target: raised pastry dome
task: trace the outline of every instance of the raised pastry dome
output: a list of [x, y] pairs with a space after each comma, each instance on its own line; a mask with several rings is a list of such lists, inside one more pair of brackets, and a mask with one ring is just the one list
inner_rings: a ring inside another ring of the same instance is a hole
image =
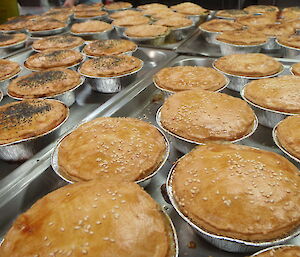
[[146, 24], [150, 23], [150, 19], [146, 17], [142, 16], [127, 16], [129, 17], [118, 18], [120, 19], [116, 19], [111, 23], [114, 25], [122, 27], [126, 27], [135, 25], [139, 25]]
[[118, 10], [130, 8], [132, 7], [132, 4], [128, 2], [123, 2], [119, 1], [121, 2], [115, 2], [104, 6], [105, 9], [108, 10]]
[[199, 15], [208, 13], [208, 10], [203, 8], [200, 6], [196, 4], [189, 2], [183, 2], [185, 3], [176, 4], [178, 5], [171, 6], [171, 10], [172, 9], [180, 13], [182, 13], [186, 15]]
[[162, 18], [155, 22], [156, 25], [160, 25], [172, 28], [181, 28], [186, 27], [194, 25], [193, 24], [192, 20], [187, 18], [181, 17], [175, 17], [171, 15], [170, 17]]
[[206, 30], [212, 32], [220, 32], [229, 31], [238, 30], [242, 28], [242, 25], [239, 24], [233, 21], [226, 20], [222, 19], [214, 19], [204, 23], [199, 26], [201, 29]]
[[256, 45], [263, 44], [267, 42], [267, 37], [261, 33], [251, 32], [247, 30], [238, 30], [236, 31], [227, 31], [222, 33], [216, 37], [217, 40], [226, 43], [228, 43], [236, 45]]
[[278, 42], [283, 45], [288, 47], [299, 48], [300, 50], [300, 35], [290, 35], [288, 36], [283, 36], [278, 38]]
[[94, 33], [107, 31], [113, 29], [113, 26], [110, 24], [102, 21], [94, 20], [89, 20], [87, 21], [73, 24], [71, 28], [71, 32], [80, 34], [81, 33], [89, 33], [96, 32]]
[[167, 27], [158, 25], [139, 25], [137, 26], [133, 26], [129, 28], [125, 31], [125, 34], [129, 37], [145, 38], [150, 37], [157, 37], [166, 35], [169, 31]]

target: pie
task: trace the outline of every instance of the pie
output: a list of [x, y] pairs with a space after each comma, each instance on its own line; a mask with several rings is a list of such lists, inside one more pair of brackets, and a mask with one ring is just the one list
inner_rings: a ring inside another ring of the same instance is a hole
[[207, 14], [208, 12], [208, 10], [203, 8], [200, 6], [196, 4], [190, 2], [186, 2], [178, 4], [170, 7], [177, 12], [187, 15], [200, 15]]
[[29, 31], [34, 32], [52, 30], [66, 27], [66, 23], [62, 22], [52, 18], [42, 17], [30, 21], [28, 25], [26, 27]]
[[88, 60], [83, 63], [80, 68], [80, 73], [86, 76], [99, 77], [113, 77], [118, 76], [125, 75], [138, 70], [142, 67], [143, 63], [140, 59], [132, 56], [122, 55], [109, 55], [105, 56], [101, 56], [98, 58]]
[[255, 256], [256, 257], [300, 257], [300, 246], [296, 246], [288, 245], [290, 246], [285, 246], [275, 247], [271, 249], [265, 251]]
[[267, 37], [261, 33], [256, 33], [255, 31], [251, 32], [247, 30], [239, 30], [235, 31], [227, 31], [222, 33], [216, 37], [217, 40], [221, 42], [237, 45], [249, 46], [254, 45], [259, 45], [263, 44], [267, 42]]
[[97, 180], [88, 182], [65, 186], [50, 193], [39, 200], [28, 210], [17, 218], [8, 232], [0, 249], [1, 257], [24, 256], [87, 256], [142, 257], [166, 257], [173, 256], [172, 249], [172, 232], [170, 223], [162, 212], [158, 204], [139, 186], [134, 183]]
[[74, 65], [79, 64], [83, 59], [83, 55], [80, 53], [74, 50], [44, 50], [46, 51], [32, 55], [28, 57], [24, 64], [25, 67], [32, 70], [39, 70], [39, 71], [52, 68], [61, 67], [70, 67]]
[[157, 12], [152, 14], [151, 16], [152, 20], [168, 19], [169, 17], [170, 19], [175, 18], [173, 19], [180, 18], [178, 19], [186, 18], [186, 15], [172, 11], [171, 9], [162, 9]]
[[169, 31], [168, 27], [157, 25], [150, 25], [146, 24], [148, 25], [143, 25], [133, 26], [127, 29], [126, 28], [125, 35], [129, 37], [140, 38], [146, 38], [159, 37], [167, 35], [169, 32]]
[[284, 21], [281, 23], [286, 24], [287, 24], [288, 27], [293, 27], [295, 31], [296, 30], [300, 30], [300, 15], [298, 19], [296, 19], [289, 21]]
[[300, 35], [291, 35], [287, 36], [283, 36], [278, 38], [278, 42], [283, 45], [288, 47], [292, 47], [295, 48], [300, 49]]
[[284, 20], [289, 21], [287, 20], [292, 20], [299, 19], [300, 17], [300, 7], [296, 6], [298, 7], [292, 7], [284, 8], [281, 12], [281, 16]]
[[227, 9], [225, 10], [221, 10], [217, 11], [215, 15], [217, 16], [215, 17], [226, 18], [235, 19], [239, 17], [242, 17], [248, 15], [248, 12], [244, 11], [245, 10], [235, 9]]
[[300, 77], [291, 75], [280, 76], [280, 77], [255, 80], [247, 84], [244, 90], [244, 94], [247, 99], [254, 103], [258, 105], [272, 110], [289, 113], [295, 113], [300, 114]]
[[117, 55], [125, 53], [136, 50], [137, 49], [137, 45], [133, 42], [128, 40], [120, 39], [112, 39], [110, 40], [97, 40], [90, 43], [85, 46], [83, 50], [84, 53], [90, 56], [115, 55]]
[[71, 32], [80, 34], [81, 33], [89, 33], [96, 32], [94, 33], [100, 32], [104, 32], [113, 29], [113, 26], [110, 24], [102, 21], [96, 20], [89, 20], [87, 21], [73, 24], [71, 28]]
[[113, 25], [121, 27], [128, 27], [132, 26], [137, 25], [149, 24], [150, 23], [150, 19], [144, 16], [127, 16], [129, 17], [118, 18], [120, 19], [116, 19], [112, 22], [112, 26]]
[[276, 74], [277, 73], [282, 70], [282, 64], [273, 58], [269, 56], [263, 54], [255, 53], [249, 53], [245, 54], [234, 54], [222, 57], [216, 60], [214, 64], [215, 67], [223, 72], [227, 73], [231, 75], [243, 76], [252, 77], [262, 77]]
[[247, 135], [253, 130], [255, 119], [254, 113], [245, 101], [225, 94], [208, 91], [197, 88], [176, 93], [167, 98], [161, 109], [161, 124], [166, 130], [187, 140], [192, 140], [198, 143], [206, 143], [216, 141], [232, 141], [237, 140]]
[[163, 8], [168, 9], [168, 6], [163, 4], [157, 3], [150, 3], [152, 4], [148, 4], [137, 6], [137, 8], [141, 10], [154, 9], [160, 8], [161, 9]]
[[172, 92], [177, 92], [191, 89], [196, 88], [200, 88], [206, 90], [212, 91], [216, 91], [220, 89], [226, 85], [227, 81], [226, 77], [222, 74], [211, 68], [198, 66], [177, 66], [175, 67], [170, 67], [164, 68], [154, 75], [154, 80], [156, 85], [161, 89], [165, 89]]
[[0, 81], [1, 81], [12, 78], [13, 77], [21, 71], [20, 65], [18, 63], [8, 60], [4, 59], [0, 59]]
[[132, 8], [132, 4], [128, 2], [123, 2], [119, 1], [121, 2], [116, 2], [109, 4], [108, 4], [103, 7], [107, 10], [112, 11], [124, 9]]
[[45, 71], [35, 72], [24, 76], [20, 76], [11, 82], [8, 87], [8, 94], [13, 97], [25, 99], [27, 98], [29, 99], [54, 96], [65, 92], [70, 90], [79, 85], [81, 81], [80, 76], [78, 73], [72, 70], [63, 68], [57, 68], [51, 69]]
[[19, 43], [24, 42], [27, 38], [26, 34], [21, 33], [11, 34], [4, 33], [0, 33], [0, 47], [6, 47]]
[[273, 13], [277, 13], [279, 12], [279, 8], [275, 6], [271, 5], [253, 5], [249, 6], [243, 9], [246, 11], [250, 13], [255, 13], [253, 14], [262, 13], [269, 13], [269, 12]]
[[269, 37], [290, 36], [289, 35], [295, 34], [295, 30], [294, 27], [289, 24], [283, 23], [285, 24], [271, 24], [254, 26], [249, 28], [249, 32], [257, 33], [261, 33]]
[[42, 17], [45, 17], [54, 19], [65, 23], [69, 21], [68, 20], [71, 14], [70, 12], [66, 12], [58, 10], [56, 11], [49, 11], [43, 14], [42, 13]]
[[299, 169], [279, 154], [247, 146], [231, 144], [210, 144], [198, 147], [179, 160], [174, 168], [171, 180], [173, 194], [181, 212], [200, 228], [215, 235], [253, 242], [267, 242], [287, 236], [300, 226], [300, 197], [299, 193], [300, 183]]
[[101, 16], [107, 15], [108, 13], [104, 11], [98, 10], [86, 10], [82, 11], [77, 11], [75, 12], [75, 16], [73, 17], [78, 18], [91, 18]]
[[292, 65], [291, 70], [293, 74], [293, 75], [300, 76], [300, 63], [295, 63], [297, 64]]
[[193, 24], [192, 20], [187, 18], [181, 17], [177, 17], [171, 16], [169, 17], [160, 19], [154, 23], [154, 24], [168, 27], [172, 29], [182, 28], [192, 26]]
[[21, 30], [25, 29], [30, 22], [30, 19], [34, 16], [30, 15], [20, 15], [22, 16], [14, 17], [10, 18], [9, 20], [2, 24], [0, 24], [0, 31], [14, 31]]
[[214, 19], [203, 23], [199, 26], [201, 28], [199, 29], [205, 30], [211, 32], [221, 32], [237, 30], [242, 29], [242, 25], [230, 20], [218, 19]]
[[61, 171], [71, 177], [73, 181], [84, 181], [91, 180], [102, 177], [109, 178], [112, 182], [121, 179], [124, 181], [138, 181], [148, 176], [158, 168], [164, 159], [166, 152], [166, 143], [164, 138], [157, 128], [144, 121], [132, 118], [121, 118], [101, 117], [82, 125], [62, 140], [59, 146], [58, 153], [58, 164]]
[[110, 17], [112, 19], [118, 19], [126, 17], [135, 16], [143, 16], [143, 14], [141, 12], [133, 10], [123, 10], [125, 11], [120, 11], [110, 14], [109, 18]]
[[21, 140], [28, 139], [33, 137], [40, 136], [52, 130], [66, 120], [68, 115], [68, 109], [65, 105], [58, 101], [54, 100], [25, 100], [11, 103], [0, 106], [0, 144], [2, 145], [17, 142]]
[[273, 17], [268, 15], [247, 15], [249, 16], [240, 17], [236, 19], [237, 22], [242, 25], [246, 26], [250, 27], [248, 26], [266, 25], [273, 24], [276, 22], [276, 18]]
[[163, 12], [164, 13], [174, 13], [174, 11], [168, 8], [163, 8], [158, 7], [154, 8], [151, 8], [143, 10], [142, 11], [141, 13], [146, 16], [150, 16], [153, 17], [151, 16], [156, 15]]
[[98, 3], [94, 4], [79, 4], [74, 7], [74, 12], [91, 11], [98, 11], [102, 9], [100, 8], [104, 5], [101, 3]]

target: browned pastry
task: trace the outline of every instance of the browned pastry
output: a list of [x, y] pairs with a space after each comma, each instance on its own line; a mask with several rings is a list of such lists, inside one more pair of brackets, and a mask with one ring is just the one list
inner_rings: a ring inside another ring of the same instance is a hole
[[6, 23], [0, 24], [0, 30], [3, 31], [15, 31], [25, 29], [26, 27], [30, 22], [30, 19], [34, 16], [30, 15], [20, 15], [22, 16], [14, 17], [12, 18], [5, 22]]
[[164, 128], [173, 133], [186, 139], [195, 141], [199, 143], [206, 143], [214, 141], [233, 141], [241, 138], [250, 133], [253, 129], [255, 118], [254, 112], [252, 110], [245, 101], [225, 94], [207, 91], [200, 89], [193, 89], [179, 92], [167, 98], [162, 107], [161, 112], [161, 123]]
[[252, 102], [260, 106], [273, 110], [285, 112], [290, 113], [295, 113], [300, 114], [300, 77], [290, 75], [280, 76], [280, 77], [255, 80], [251, 82], [246, 85], [244, 93], [246, 98]]
[[63, 122], [67, 117], [68, 113], [68, 109], [65, 105], [58, 101], [54, 100], [25, 100], [6, 104], [0, 107], [0, 144], [2, 145], [19, 141], [19, 140], [28, 139], [34, 137], [39, 136], [50, 131], [55, 128]]
[[20, 70], [20, 66], [18, 63], [8, 60], [4, 59], [0, 59], [0, 81], [2, 81], [10, 78], [14, 76], [18, 73], [19, 73], [21, 69]]
[[274, 16], [266, 15], [250, 15], [242, 17], [236, 19], [236, 21], [242, 25], [247, 26], [251, 26], [264, 25], [273, 24], [276, 22], [276, 18], [272, 17]]
[[55, 7], [50, 9], [45, 13], [50, 13], [54, 12], [54, 13], [58, 12], [63, 13], [68, 13], [70, 16], [73, 12], [73, 6], [72, 8], [70, 7], [57, 6]]
[[277, 6], [269, 5], [251, 5], [243, 9], [249, 13], [253, 14], [262, 13], [277, 13], [279, 12], [279, 8]]
[[199, 88], [211, 91], [215, 91], [225, 86], [227, 82], [226, 77], [222, 74], [211, 68], [206, 67], [194, 66], [178, 66], [176, 67], [169, 67], [161, 69], [156, 75], [155, 73], [154, 80], [158, 87], [164, 89], [174, 92], [178, 92], [195, 88]]
[[167, 27], [158, 25], [141, 25], [137, 26], [133, 26], [127, 29], [126, 28], [125, 34], [129, 37], [143, 38], [154, 37], [158, 37], [167, 35], [169, 33], [169, 29]]
[[193, 25], [193, 24], [192, 20], [187, 18], [181, 17], [170, 16], [162, 19], [160, 19], [153, 24], [169, 27], [174, 29], [179, 28], [188, 27]]
[[236, 45], [256, 45], [263, 44], [267, 42], [267, 37], [263, 34], [261, 33], [251, 32], [247, 30], [239, 30], [235, 31], [227, 31], [222, 33], [216, 37], [217, 40], [222, 42], [231, 44]]
[[186, 15], [200, 15], [207, 14], [208, 12], [208, 10], [203, 8], [200, 6], [196, 4], [189, 2], [185, 2], [169, 7], [175, 11]]
[[27, 99], [34, 98], [54, 96], [70, 90], [75, 87], [81, 82], [80, 75], [76, 72], [72, 70], [63, 68], [54, 69], [38, 72], [31, 73], [27, 75], [18, 77], [11, 82], [8, 87], [8, 91], [9, 95], [14, 97]]
[[278, 124], [276, 131], [277, 133], [277, 138], [280, 144], [291, 154], [300, 160], [300, 115], [293, 115], [295, 116], [290, 116]]
[[26, 34], [20, 33], [13, 34], [1, 33], [0, 36], [0, 47], [3, 47], [13, 45], [21, 42], [26, 40], [27, 38]]
[[1, 257], [24, 256], [69, 256], [78, 257], [82, 256], [123, 257], [166, 257], [173, 256], [171, 249], [171, 229], [169, 224], [157, 203], [140, 187], [134, 183], [97, 180], [65, 186], [48, 194], [38, 201], [28, 210], [19, 216], [6, 235], [0, 250]]
[[87, 21], [73, 24], [71, 28], [71, 32], [80, 34], [81, 33], [85, 33], [100, 32], [104, 32], [112, 29], [114, 27], [110, 24], [102, 21], [96, 20], [89, 20]]
[[109, 4], [108, 4], [103, 7], [107, 10], [118, 10], [127, 9], [132, 7], [132, 4], [128, 2], [123, 2], [119, 1], [121, 2], [116, 2]]
[[295, 63], [297, 64], [293, 64], [291, 67], [292, 69], [291, 70], [294, 75], [299, 76], [300, 76], [300, 63]]
[[80, 63], [83, 59], [83, 55], [80, 53], [74, 50], [44, 50], [46, 51], [32, 55], [28, 57], [24, 64], [25, 67], [32, 70], [43, 70], [58, 67], [69, 67]]
[[110, 16], [108, 16], [112, 19], [118, 19], [131, 16], [143, 16], [143, 14], [141, 12], [133, 10], [123, 10], [125, 11], [120, 11], [110, 14]]
[[282, 20], [282, 24], [284, 24], [288, 26], [289, 27], [295, 28], [293, 29], [296, 30], [300, 30], [300, 15], [299, 18], [291, 20], [292, 21], [288, 21]]
[[98, 3], [96, 4], [80, 4], [75, 6], [74, 8], [74, 12], [91, 11], [99, 11], [103, 5], [102, 3]]
[[101, 16], [107, 15], [108, 13], [104, 11], [98, 10], [86, 10], [84, 11], [77, 11], [74, 13], [74, 17], [77, 18], [89, 18]]
[[292, 7], [284, 8], [281, 12], [281, 18], [282, 18], [287, 21], [290, 21], [296, 19], [300, 19], [300, 7], [296, 6], [298, 7]]
[[163, 8], [158, 7], [154, 8], [151, 8], [143, 10], [142, 11], [141, 13], [146, 16], [150, 16], [153, 17], [151, 16], [156, 15], [162, 12], [167, 13], [171, 13], [171, 12], [173, 13], [174, 11], [168, 8]]
[[186, 155], [177, 162], [172, 178], [172, 190], [181, 211], [198, 226], [208, 232], [218, 235], [241, 240], [264, 242], [282, 238], [293, 232], [300, 226], [300, 180], [299, 171], [293, 164], [283, 157], [275, 153], [240, 145], [228, 144], [209, 144], [204, 146], [200, 146]]
[[76, 181], [89, 180], [104, 177], [108, 178], [112, 181], [120, 180], [121, 177], [123, 181], [136, 181], [144, 178], [156, 170], [163, 160], [166, 149], [166, 144], [164, 138], [156, 128], [148, 123], [134, 118], [119, 118], [101, 117], [82, 125], [65, 138], [64, 138], [59, 147], [58, 158], [59, 169]]
[[107, 55], [105, 56], [101, 56], [97, 58], [88, 60], [84, 62], [80, 68], [80, 73], [87, 76], [98, 77], [112, 77], [124, 75], [128, 74], [137, 70], [141, 68], [143, 64], [141, 60], [137, 58], [132, 56], [122, 55]]
[[40, 31], [44, 31], [57, 29], [66, 27], [66, 23], [62, 22], [52, 18], [42, 17], [40, 17], [30, 21], [26, 28], [30, 31], [35, 32]]
[[215, 19], [208, 21], [201, 24], [199, 27], [204, 30], [211, 32], [221, 32], [237, 30], [242, 29], [242, 25], [239, 24], [233, 21], [226, 20], [222, 19]]
[[115, 19], [112, 23], [112, 25], [123, 27], [127, 27], [137, 25], [149, 24], [150, 23], [150, 19], [144, 16], [127, 16], [129, 17], [118, 18], [120, 19]]
[[256, 257], [300, 257], [300, 246], [280, 246], [266, 251], [255, 256]]
[[245, 54], [234, 54], [222, 57], [216, 60], [214, 65], [218, 69], [226, 73], [233, 75], [253, 77], [260, 77], [272, 75], [278, 73], [282, 68], [282, 64], [273, 58], [269, 56], [263, 54], [255, 53], [249, 53]]
[[52, 36], [40, 39], [34, 41], [32, 45], [33, 49], [40, 51], [48, 50], [67, 49], [71, 49], [75, 48], [84, 44], [84, 40], [82, 38], [73, 36], [71, 35], [60, 35], [56, 36]]
[[171, 18], [186, 18], [187, 16], [183, 14], [175, 12], [170, 9], [162, 9], [157, 12], [152, 14], [151, 17], [154, 21], [155, 20], [165, 19], [166, 17]]
[[269, 37], [290, 36], [289, 35], [295, 34], [295, 30], [293, 26], [290, 26], [290, 24], [285, 23], [283, 24], [272, 24], [253, 26], [249, 27], [249, 32], [256, 33], [261, 33]]
[[49, 11], [41, 15], [44, 17], [50, 18], [63, 22], [67, 22], [71, 14], [70, 12], [63, 11], [57, 10], [59, 11], [55, 11], [51, 10], [53, 11]]
[[278, 38], [278, 42], [283, 45], [288, 47], [292, 47], [295, 48], [300, 49], [300, 35], [292, 35], [288, 36], [283, 36]]
[[112, 39], [110, 40], [97, 40], [92, 42], [84, 47], [83, 52], [88, 55], [91, 56], [113, 55], [117, 55], [125, 53], [130, 51], [134, 51], [137, 47], [137, 45], [133, 42], [128, 40], [120, 39]]
[[221, 10], [217, 11], [215, 15], [217, 16], [215, 17], [226, 18], [235, 19], [239, 17], [242, 17], [248, 15], [248, 12], [244, 11], [245, 10], [235, 9], [227, 9], [225, 10]]
[[163, 4], [157, 3], [153, 3], [149, 4], [146, 4], [138, 6], [136, 7], [141, 10], [154, 9], [160, 8], [161, 9], [163, 8], [168, 9], [168, 6]]

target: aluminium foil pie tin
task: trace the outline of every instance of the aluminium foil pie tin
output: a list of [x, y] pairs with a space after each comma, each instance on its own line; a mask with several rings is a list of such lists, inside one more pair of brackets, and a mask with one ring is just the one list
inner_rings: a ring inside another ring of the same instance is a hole
[[247, 53], [256, 53], [260, 52], [261, 48], [267, 43], [258, 44], [254, 45], [239, 45], [235, 44], [227, 43], [221, 41], [216, 38], [216, 42], [217, 41], [221, 51], [222, 55], [240, 54]]
[[59, 28], [49, 30], [37, 31], [31, 31], [28, 29], [27, 28], [27, 33], [32, 37], [34, 37], [49, 36], [59, 34], [67, 31], [69, 26], [67, 24], [66, 26]]
[[180, 41], [186, 38], [186, 36], [187, 32], [193, 28], [194, 28], [195, 25], [193, 21], [193, 24], [188, 26], [177, 28], [168, 28], [170, 29], [170, 33], [167, 35], [166, 40], [167, 42], [171, 42], [172, 43]]
[[[80, 126], [81, 125], [85, 123], [82, 123], [76, 127], [71, 131], [60, 139], [57, 143], [52, 154], [51, 159], [51, 164], [52, 168], [57, 175], [62, 179], [67, 182], [72, 184], [78, 182], [75, 180], [67, 174], [63, 172], [59, 169], [58, 158], [58, 153], [61, 142], [70, 134]], [[166, 162], [170, 153], [170, 147], [169, 142], [166, 136], [165, 135], [159, 128], [155, 127], [161, 134], [165, 140], [166, 150], [164, 154], [163, 159], [158, 167], [150, 174], [144, 178], [141, 179], [134, 182], [136, 183], [143, 187], [145, 187], [150, 183], [152, 178], [160, 171]]]
[[7, 94], [8, 89], [7, 89], [9, 84], [10, 84], [12, 80], [16, 78], [21, 73], [22, 69], [21, 66], [19, 72], [17, 72], [17, 73], [13, 75], [9, 78], [2, 80], [0, 80], [0, 88], [2, 95], [2, 96], [6, 96]]
[[108, 21], [108, 14], [104, 14], [106, 15], [95, 16], [89, 17], [76, 17], [76, 15], [74, 15], [73, 20], [76, 24], [76, 22], [78, 23], [87, 21], [91, 20], [95, 20]]
[[276, 245], [285, 243], [287, 241], [292, 239], [300, 234], [300, 230], [299, 228], [295, 231], [293, 231], [288, 235], [282, 238], [277, 239], [270, 241], [256, 242], [241, 240], [224, 236], [222, 236], [210, 233], [198, 226], [188, 217], [182, 213], [177, 203], [173, 194], [172, 181], [172, 176], [175, 168], [180, 159], [173, 165], [170, 171], [167, 178], [166, 184], [166, 188], [169, 199], [173, 207], [182, 219], [193, 228], [196, 233], [210, 243], [220, 249], [230, 252], [252, 252], [257, 251], [264, 248]]
[[23, 48], [24, 48], [28, 39], [28, 37], [25, 37], [27, 38], [23, 40], [23, 41], [15, 43], [16, 44], [12, 44], [7, 46], [1, 46], [0, 49], [0, 56], [3, 56], [12, 52], [13, 51]]
[[[179, 151], [185, 154], [191, 151], [195, 146], [200, 145], [204, 145], [207, 143], [202, 143], [192, 140], [186, 139], [174, 133], [163, 127], [162, 123], [161, 122], [161, 108], [163, 107], [160, 107], [157, 112], [156, 115], [156, 121], [159, 127], [169, 136], [170, 140], [175, 148]], [[251, 136], [256, 130], [258, 126], [258, 120], [256, 116], [255, 117], [255, 118], [252, 129], [250, 132], [241, 138], [231, 141], [224, 141], [222, 142], [229, 143], [235, 143], [244, 144], [247, 138]]]
[[282, 49], [283, 53], [283, 57], [285, 58], [300, 59], [300, 48], [290, 47], [282, 44], [278, 42], [277, 38], [276, 40], [276, 42]]
[[126, 30], [123, 34], [123, 37], [136, 43], [148, 44], [150, 45], [157, 46], [161, 46], [165, 43], [166, 39], [167, 35], [168, 36], [170, 32], [169, 30], [166, 34], [155, 37], [131, 37], [126, 35]]
[[218, 45], [220, 42], [216, 40], [216, 37], [222, 32], [214, 32], [206, 30], [200, 27], [199, 28], [201, 32], [201, 34], [206, 41], [206, 42], [210, 44], [214, 44]]
[[109, 13], [110, 14], [121, 11], [128, 10], [132, 10], [130, 9], [134, 10], [136, 8], [129, 7], [117, 9], [106, 9], [104, 5], [103, 10]]
[[209, 13], [205, 14], [195, 15], [187, 15], [187, 18], [192, 20], [194, 24], [194, 26], [198, 26], [206, 21], [208, 17]]
[[[132, 50], [128, 51], [118, 54], [119, 55], [123, 55], [132, 56], [134, 52], [136, 52], [138, 48], [138, 46], [136, 46], [136, 48]], [[85, 54], [84, 48], [82, 52], [86, 57], [91, 58], [97, 58], [101, 56], [103, 55], [96, 56], [87, 54], [86, 52]]]
[[[86, 44], [85, 42], [83, 43], [82, 44], [72, 48], [64, 49], [65, 50], [74, 50], [80, 52], [81, 52], [81, 51], [85, 45]], [[31, 49], [32, 47], [32, 50], [38, 53], [42, 52], [45, 50], [41, 50], [35, 49], [32, 45]]]
[[281, 47], [280, 44], [279, 46], [276, 40], [276, 37], [269, 37], [267, 43], [262, 46], [262, 49], [265, 50], [270, 51], [274, 50], [278, 50], [282, 48]]
[[110, 39], [111, 34], [114, 29], [114, 26], [113, 28], [100, 32], [93, 32], [77, 33], [70, 31], [70, 33], [71, 35], [80, 37], [84, 39], [85, 40], [103, 40]]

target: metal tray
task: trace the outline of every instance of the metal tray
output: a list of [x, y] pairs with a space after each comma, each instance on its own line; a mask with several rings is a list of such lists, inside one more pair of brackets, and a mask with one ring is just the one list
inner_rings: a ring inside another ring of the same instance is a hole
[[[20, 213], [26, 210], [37, 200], [49, 192], [54, 190], [66, 184], [66, 183], [56, 175], [50, 167], [50, 156], [51, 150], [48, 146], [48, 150], [41, 159], [32, 166], [33, 172], [20, 180], [11, 189], [6, 195], [0, 195], [0, 214], [4, 213], [0, 217], [0, 235], [4, 235], [14, 218]], [[183, 155], [175, 150], [171, 143], [171, 149], [169, 158], [166, 163], [164, 168], [156, 175], [146, 189], [159, 204], [161, 204], [170, 216], [176, 228], [178, 234], [180, 257], [242, 257], [249, 254], [240, 254], [225, 252], [213, 246], [202, 239], [195, 233], [191, 227], [180, 218], [171, 205], [167, 203], [168, 199], [166, 193], [164, 185], [169, 171], [174, 162]], [[120, 92], [115, 99], [114, 103], [107, 108], [100, 107], [85, 118], [83, 122], [88, 121], [100, 116], [127, 117], [137, 117], [149, 122], [157, 126], [155, 122], [155, 116], [156, 112], [163, 102], [164, 97], [160, 90], [157, 89], [152, 82], [152, 77], [150, 76], [137, 83], [131, 90]], [[249, 138], [247, 144], [253, 146], [280, 153], [280, 151], [275, 145], [272, 139], [272, 130], [259, 125], [257, 132]], [[179, 64], [183, 60], [192, 57], [188, 56], [180, 56], [175, 59], [167, 66]], [[296, 244], [300, 245], [300, 236], [288, 242], [291, 244]], [[198, 58], [198, 62], [204, 62], [208, 59], [202, 58]]]
[[[215, 44], [211, 44], [205, 41], [205, 40], [201, 34], [201, 30], [198, 30], [193, 36], [188, 39], [182, 44], [177, 48], [176, 52], [181, 54], [198, 55], [206, 56], [211, 57], [218, 57], [223, 56], [222, 54], [219, 46]], [[262, 53], [275, 57], [279, 58], [283, 56], [283, 51], [282, 53], [281, 49], [277, 50], [263, 50], [262, 48], [261, 53]]]

